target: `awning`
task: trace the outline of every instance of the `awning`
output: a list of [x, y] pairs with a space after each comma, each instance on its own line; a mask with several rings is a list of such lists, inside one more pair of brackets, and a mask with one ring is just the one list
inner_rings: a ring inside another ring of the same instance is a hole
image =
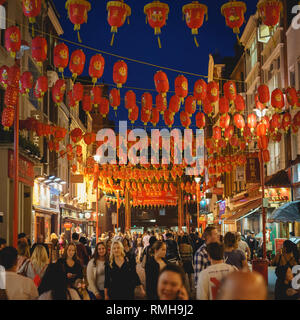
[[257, 210], [260, 208], [262, 201], [261, 199], [257, 199], [248, 203], [244, 206], [238, 209], [235, 214], [227, 218], [226, 221], [234, 221], [242, 218], [246, 215], [250, 213], [254, 210], [257, 209]]
[[271, 176], [266, 180], [265, 185], [267, 187], [291, 187], [291, 182], [288, 173], [284, 170], [282, 170]]
[[300, 201], [293, 201], [295, 202], [290, 202], [283, 205], [275, 210], [274, 211], [272, 215], [268, 220], [268, 222], [272, 223], [273, 222], [300, 222]]

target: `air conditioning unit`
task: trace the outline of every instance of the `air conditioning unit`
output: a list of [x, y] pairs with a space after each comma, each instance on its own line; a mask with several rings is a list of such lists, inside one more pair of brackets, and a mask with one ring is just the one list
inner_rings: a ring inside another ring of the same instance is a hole
[[47, 71], [48, 83], [48, 87], [51, 88], [59, 78], [57, 72], [53, 71]]

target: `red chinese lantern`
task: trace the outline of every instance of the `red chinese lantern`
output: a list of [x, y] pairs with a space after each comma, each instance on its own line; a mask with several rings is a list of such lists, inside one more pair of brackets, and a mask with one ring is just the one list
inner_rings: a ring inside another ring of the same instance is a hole
[[81, 129], [80, 128], [76, 128], [72, 130], [70, 134], [71, 138], [71, 139], [74, 143], [78, 143], [82, 138], [82, 136], [83, 134]]
[[244, 2], [238, 1], [230, 1], [222, 6], [221, 8], [221, 12], [223, 16], [224, 16], [226, 21], [226, 25], [232, 29], [234, 33], [238, 35], [240, 32], [239, 28], [243, 25], [244, 21], [244, 14], [246, 11], [246, 5]]
[[55, 139], [59, 141], [63, 140], [65, 138], [67, 131], [65, 128], [57, 127], [56, 128], [54, 135]]
[[231, 104], [236, 99], [237, 95], [237, 91], [235, 82], [231, 81], [228, 81], [224, 84], [223, 88], [224, 92], [224, 96], [230, 101]]
[[262, 135], [264, 136], [259, 137], [258, 141], [258, 145], [259, 149], [264, 150], [268, 149], [269, 139], [266, 135]]
[[219, 113], [224, 114], [228, 113], [229, 111], [230, 106], [229, 101], [226, 97], [221, 97], [219, 101]]
[[191, 122], [190, 115], [188, 114], [189, 113], [185, 111], [181, 111], [180, 114], [180, 120], [183, 127], [188, 128], [191, 124]]
[[83, 99], [83, 95], [84, 89], [81, 83], [77, 83], [73, 85], [72, 95], [76, 105], [78, 105], [81, 100]]
[[153, 98], [151, 94], [147, 92], [146, 92], [142, 95], [141, 102], [142, 109], [144, 109], [147, 114], [148, 112], [150, 116], [152, 108], [153, 102]]
[[96, 134], [94, 133], [86, 133], [83, 137], [83, 139], [86, 145], [90, 145], [94, 143], [96, 140]]
[[109, 1], [107, 4], [108, 17], [107, 18], [108, 22], [111, 27], [111, 31], [113, 34], [110, 45], [112, 46], [114, 41], [115, 33], [117, 33], [119, 27], [123, 26], [127, 17], [131, 16], [131, 8], [126, 4], [122, 1]]
[[276, 134], [279, 129], [280, 129], [281, 123], [281, 116], [278, 114], [274, 114], [272, 117], [271, 122], [270, 120], [270, 125], [271, 129], [275, 131]]
[[240, 129], [243, 133], [244, 127], [245, 129], [245, 122], [244, 118], [241, 114], [237, 113], [234, 116], [234, 122], [237, 128]]
[[139, 110], [138, 106], [135, 105], [135, 107], [134, 105], [128, 113], [128, 117], [132, 124], [136, 121], [137, 121], [139, 114]]
[[253, 113], [252, 113], [248, 115], [247, 121], [247, 125], [251, 130], [252, 134], [253, 132], [256, 127], [257, 122], [256, 117], [257, 116]]
[[122, 88], [122, 84], [123, 86], [125, 84], [127, 80], [128, 70], [127, 64], [123, 61], [119, 61], [115, 63], [113, 69], [113, 80], [114, 82], [117, 86], [117, 88]]
[[33, 77], [30, 71], [25, 71], [22, 75], [20, 79], [20, 84], [21, 90], [24, 94], [28, 94], [33, 85]]
[[216, 126], [214, 127], [213, 128], [213, 137], [216, 142], [218, 142], [218, 140], [220, 140], [222, 136], [222, 132], [221, 134], [222, 131], [220, 127]]
[[9, 67], [8, 67], [5, 65], [3, 65], [0, 69], [0, 83], [3, 87], [5, 89], [7, 88], [8, 80], [8, 75]]
[[190, 117], [195, 113], [196, 109], [196, 104], [197, 106], [196, 100], [194, 96], [188, 96], [185, 101], [185, 110], [189, 116]]
[[280, 112], [284, 107], [285, 103], [283, 94], [281, 90], [277, 88], [278, 89], [273, 90], [271, 97], [271, 103], [274, 108], [278, 111]]
[[41, 0], [22, 0], [22, 7], [24, 15], [29, 18], [29, 22], [33, 24], [36, 20], [35, 18], [40, 14], [41, 8]]
[[203, 109], [204, 113], [208, 115], [210, 117], [212, 115], [214, 108], [210, 101], [206, 98], [205, 98], [203, 102]]
[[52, 88], [52, 98], [55, 103], [55, 104], [60, 105], [63, 100], [66, 88], [66, 84], [64, 80], [60, 79], [58, 79], [55, 84]]
[[113, 109], [116, 111], [120, 104], [120, 91], [118, 89], [114, 88], [110, 91], [109, 98], [110, 105], [114, 108]]
[[78, 49], [78, 50], [73, 51], [70, 60], [69, 65], [69, 69], [72, 74], [72, 77], [75, 79], [83, 73], [85, 62], [86, 57], [82, 50]]
[[211, 82], [209, 82], [207, 86], [207, 97], [208, 99], [212, 104], [218, 101], [219, 99], [219, 84], [217, 82], [213, 81]]
[[37, 80], [34, 87], [34, 94], [36, 98], [40, 100], [44, 95], [47, 92], [48, 88], [48, 78], [45, 76], [40, 76]]
[[101, 115], [102, 115], [104, 119], [105, 118], [109, 112], [109, 100], [107, 98], [103, 97], [101, 97], [99, 105], [99, 111]]
[[233, 135], [234, 131], [234, 127], [231, 125], [225, 129], [224, 136], [226, 141], [228, 141]]
[[32, 56], [39, 66], [42, 66], [42, 63], [46, 60], [47, 56], [47, 41], [45, 38], [41, 37], [34, 37], [36, 38], [32, 39], [32, 45], [31, 50], [32, 48]]
[[233, 135], [229, 140], [230, 145], [234, 148], [238, 148], [239, 144], [239, 140], [237, 136], [235, 135]]
[[162, 93], [161, 93], [156, 96], [156, 106], [160, 113], [163, 114], [164, 114], [164, 112], [167, 108], [167, 100], [165, 96], [164, 97]]
[[263, 123], [259, 123], [257, 126], [257, 128], [256, 133], [258, 137], [261, 137], [266, 135], [267, 131], [266, 125]]
[[282, 5], [281, 1], [277, 0], [263, 0], [265, 1], [260, 1], [257, 5], [257, 7], [259, 14], [262, 19], [263, 24], [267, 25], [270, 28], [272, 28], [278, 24], [280, 17], [280, 13], [282, 9]]
[[95, 85], [98, 79], [100, 79], [102, 76], [104, 71], [105, 61], [102, 55], [101, 54], [97, 54], [91, 57], [93, 58], [90, 59], [89, 70], [89, 75], [92, 79], [92, 83]]
[[100, 87], [96, 86], [94, 86], [91, 90], [90, 92], [92, 105], [96, 108], [98, 107], [101, 101], [102, 95], [102, 91]]
[[69, 50], [67, 46], [63, 43], [59, 43], [61, 44], [56, 45], [54, 49], [54, 64], [57, 69], [58, 67], [59, 72], [63, 73], [65, 68], [68, 66], [69, 60]]
[[267, 133], [270, 127], [270, 121], [268, 116], [264, 116], [261, 120], [261, 123], [265, 124], [266, 128]]
[[91, 99], [90, 95], [84, 95], [82, 101], [82, 109], [87, 113], [88, 113], [92, 110], [92, 106]]
[[260, 110], [260, 111], [264, 109], [265, 107], [266, 106], [259, 101], [259, 96], [257, 93], [255, 96], [255, 103], [256, 109]]
[[5, 105], [8, 107], [15, 107], [17, 103], [19, 91], [19, 89], [15, 87], [9, 86], [8, 86], [5, 92], [4, 101]]
[[20, 73], [20, 69], [17, 65], [13, 65], [13, 66], [9, 68], [8, 73], [8, 82], [7, 82], [9, 86], [15, 87], [19, 87], [19, 82], [21, 74]]
[[207, 83], [202, 79], [200, 79], [196, 81], [194, 85], [194, 97], [196, 98], [198, 105], [201, 105], [205, 98], [206, 98], [207, 94]]
[[293, 107], [297, 107], [298, 102], [298, 98], [296, 89], [292, 87], [288, 87], [286, 90], [286, 94], [287, 100], [290, 106]]
[[294, 117], [293, 120], [293, 124], [294, 124], [298, 127], [300, 127], [300, 111], [298, 111]]
[[132, 108], [136, 106], [136, 94], [131, 90], [130, 90], [125, 93], [125, 103], [124, 103], [126, 110], [127, 108], [130, 112]]
[[198, 1], [194, 1], [191, 3], [183, 6], [182, 11], [185, 17], [185, 20], [187, 25], [191, 30], [193, 36], [194, 34], [194, 40], [197, 47], [199, 47], [199, 45], [197, 41], [196, 36], [198, 33], [198, 29], [202, 27], [204, 21], [204, 17], [206, 13], [206, 20], [208, 19], [207, 10], [207, 6], [203, 4], [198, 3]]
[[88, 1], [84, 0], [68, 0], [65, 5], [65, 7], [68, 11], [68, 16], [70, 20], [74, 25], [74, 31], [77, 31], [78, 35], [78, 40], [80, 43], [82, 42], [79, 33], [80, 27], [83, 23], [87, 23], [88, 17], [88, 10], [89, 12], [91, 8], [91, 4]]
[[7, 50], [13, 58], [15, 58], [18, 51], [20, 51], [21, 45], [21, 36], [19, 27], [13, 26], [8, 28], [5, 31], [5, 46]]
[[147, 125], [147, 124], [150, 120], [151, 116], [151, 112], [149, 112], [149, 110], [144, 109], [146, 108], [142, 108], [141, 111], [141, 121], [145, 124], [143, 125]]
[[175, 79], [175, 94], [180, 98], [180, 102], [183, 103], [184, 98], [188, 95], [188, 81], [185, 76], [181, 75]]
[[265, 149], [266, 150], [263, 150], [262, 154], [263, 162], [268, 163], [270, 160], [270, 154], [269, 150]]
[[2, 124], [4, 128], [5, 131], [8, 131], [11, 126], [13, 125], [14, 121], [14, 119], [15, 109], [11, 107], [5, 107], [2, 113]]
[[269, 102], [270, 98], [270, 94], [268, 86], [264, 84], [263, 84], [258, 87], [258, 98], [261, 103], [265, 105]]
[[165, 72], [161, 71], [156, 72], [156, 73], [154, 76], [154, 80], [156, 89], [159, 94], [162, 94], [163, 97], [165, 97], [167, 92], [169, 91], [169, 83], [168, 78]]
[[173, 116], [180, 110], [180, 99], [177, 95], [173, 95], [170, 99], [169, 104], [169, 112], [171, 112]]
[[230, 116], [227, 114], [223, 114], [220, 116], [219, 123], [219, 124], [222, 129], [223, 132], [226, 128], [228, 128], [230, 124]]
[[201, 112], [198, 112], [195, 117], [196, 122], [196, 126], [200, 129], [203, 129], [205, 127], [206, 123], [205, 114]]
[[173, 127], [172, 126], [174, 122], [174, 118], [173, 113], [169, 110], [167, 109], [164, 114], [164, 120], [165, 124], [169, 127]]
[[161, 34], [161, 29], [166, 23], [167, 18], [168, 20], [169, 7], [168, 5], [159, 1], [154, 1], [151, 3], [147, 4], [144, 8], [144, 12], [146, 16], [146, 24], [148, 20], [148, 22], [150, 26], [154, 29], [154, 33], [158, 36], [158, 42], [159, 48], [161, 48], [161, 44], [159, 36], [160, 32]]
[[244, 111], [246, 106], [245, 105], [245, 101], [242, 95], [238, 94], [236, 97], [235, 101], [234, 99], [235, 108], [237, 112], [242, 112]]
[[290, 113], [288, 112], [284, 113], [284, 114], [282, 118], [282, 127], [285, 131], [286, 132], [288, 131], [292, 123], [292, 118]]
[[159, 121], [159, 110], [157, 108], [153, 108], [151, 113], [151, 117], [150, 121], [153, 125], [155, 127]]
[[241, 151], [244, 151], [246, 148], [246, 142], [244, 141], [240, 141], [239, 143], [239, 147]]

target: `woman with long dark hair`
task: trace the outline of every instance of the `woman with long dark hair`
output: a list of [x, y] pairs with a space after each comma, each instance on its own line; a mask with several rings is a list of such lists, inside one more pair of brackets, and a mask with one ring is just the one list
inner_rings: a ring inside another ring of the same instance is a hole
[[166, 253], [166, 245], [164, 242], [160, 241], [156, 241], [152, 246], [152, 247], [149, 252], [151, 256], [148, 260], [145, 265], [146, 284], [146, 288], [147, 298], [150, 300], [156, 300], [158, 299], [157, 292], [157, 283], [160, 271], [167, 265], [167, 260], [165, 259]]
[[69, 288], [68, 283], [62, 263], [54, 263], [49, 265], [42, 280], [41, 284], [38, 290], [40, 295], [39, 300], [81, 300], [80, 297], [75, 289]]
[[97, 300], [104, 300], [104, 294], [105, 272], [105, 265], [108, 261], [107, 256], [107, 252], [106, 247], [104, 242], [99, 242], [96, 246], [92, 259], [89, 262], [87, 268], [87, 272], [88, 288], [95, 296]]
[[61, 263], [65, 271], [65, 275], [67, 279], [68, 285], [73, 286], [76, 280], [79, 279], [83, 279], [83, 271], [80, 262], [77, 257], [77, 253], [76, 244], [74, 243], [69, 243], [66, 247], [62, 258], [58, 260], [57, 264], [58, 263]]

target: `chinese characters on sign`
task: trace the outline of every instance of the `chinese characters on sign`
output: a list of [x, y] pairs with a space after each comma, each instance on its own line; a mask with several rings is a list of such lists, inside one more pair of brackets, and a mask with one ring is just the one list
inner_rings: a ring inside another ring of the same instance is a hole
[[269, 202], [269, 203], [282, 202], [287, 202], [291, 201], [291, 189], [289, 188], [267, 188], [269, 189], [265, 189], [265, 198], [268, 198]]

